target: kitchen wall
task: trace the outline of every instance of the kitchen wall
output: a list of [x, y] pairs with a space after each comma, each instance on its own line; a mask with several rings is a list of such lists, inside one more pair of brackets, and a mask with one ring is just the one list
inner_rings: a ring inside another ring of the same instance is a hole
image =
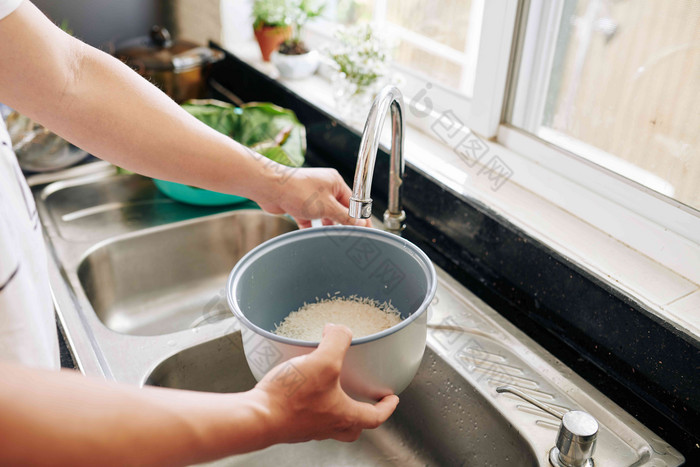
[[56, 23], [60, 25], [63, 20], [67, 20], [69, 28], [73, 30], [74, 35], [91, 45], [107, 50], [108, 42], [123, 39], [147, 34], [150, 28], [154, 24], [162, 23], [164, 18], [162, 4], [160, 0], [120, 0], [116, 1], [104, 0], [32, 0], [34, 4]]
[[67, 20], [69, 28], [73, 30], [74, 35], [89, 44], [107, 50], [111, 41], [146, 35], [153, 24], [162, 24], [169, 28], [174, 37], [205, 44], [210, 40], [221, 42], [220, 0], [121, 0], [117, 1], [103, 0], [33, 0], [34, 4], [56, 23], [60, 25], [63, 20]]
[[163, 9], [166, 13], [167, 17], [166, 23], [171, 30], [178, 38], [192, 41], [201, 44], [207, 44], [210, 39], [221, 44], [221, 29], [220, 0], [163, 0]]

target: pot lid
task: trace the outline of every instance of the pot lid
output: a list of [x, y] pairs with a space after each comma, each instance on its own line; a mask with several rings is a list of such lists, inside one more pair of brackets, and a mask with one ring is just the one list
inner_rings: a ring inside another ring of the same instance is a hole
[[200, 47], [196, 44], [188, 41], [173, 41], [167, 29], [157, 25], [152, 27], [149, 35], [127, 40], [118, 44], [114, 55], [133, 67], [145, 71], [182, 71], [220, 60], [223, 56], [222, 52], [205, 47]]

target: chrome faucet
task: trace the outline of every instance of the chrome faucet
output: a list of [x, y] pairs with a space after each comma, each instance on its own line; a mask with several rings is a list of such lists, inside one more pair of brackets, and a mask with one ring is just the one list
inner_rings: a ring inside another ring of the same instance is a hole
[[404, 163], [403, 148], [404, 142], [403, 97], [399, 89], [391, 85], [383, 88], [376, 97], [372, 105], [363, 131], [353, 185], [353, 191], [349, 204], [349, 215], [355, 218], [370, 218], [372, 212], [371, 185], [379, 142], [384, 121], [388, 110], [391, 109], [392, 131], [389, 184], [388, 207], [384, 214], [384, 225], [386, 230], [400, 235], [405, 228], [406, 215], [402, 208], [402, 188], [404, 172]]

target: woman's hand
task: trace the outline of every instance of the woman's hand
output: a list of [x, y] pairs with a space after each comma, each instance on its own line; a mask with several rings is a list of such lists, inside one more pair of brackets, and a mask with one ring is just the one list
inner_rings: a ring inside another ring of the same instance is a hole
[[335, 169], [323, 168], [308, 168], [290, 169], [291, 173], [285, 173], [267, 185], [272, 185], [265, 200], [255, 200], [265, 211], [275, 214], [288, 214], [293, 217], [301, 228], [310, 228], [312, 219], [321, 219], [324, 225], [331, 225], [335, 223], [347, 225], [371, 226], [370, 219], [356, 219], [349, 216], [348, 208], [351, 191], [340, 175]]
[[[324, 336], [318, 348], [310, 354], [294, 358], [281, 364], [269, 372], [251, 392], [269, 411], [268, 424], [271, 433], [276, 433], [274, 442], [298, 442], [331, 438], [348, 442], [355, 441], [364, 429], [376, 428], [389, 418], [399, 402], [397, 395], [388, 395], [374, 405], [353, 400], [341, 388], [339, 379], [343, 360], [351, 342], [352, 336], [350, 330], [343, 326], [327, 324], [324, 330]], [[285, 383], [286, 378], [280, 378], [281, 372], [295, 371], [305, 378], [303, 382], [290, 393], [290, 388]]]

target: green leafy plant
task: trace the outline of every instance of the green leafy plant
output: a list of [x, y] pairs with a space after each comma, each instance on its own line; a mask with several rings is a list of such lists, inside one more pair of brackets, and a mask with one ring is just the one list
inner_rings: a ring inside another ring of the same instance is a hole
[[291, 54], [302, 54], [309, 51], [304, 44], [302, 38], [302, 31], [308, 21], [321, 15], [325, 7], [325, 3], [311, 0], [297, 0], [296, 10], [293, 19], [293, 33], [292, 37], [283, 43], [280, 48], [280, 53]]
[[255, 29], [259, 29], [265, 26], [272, 27], [284, 27], [292, 25], [297, 11], [297, 5], [300, 0], [255, 0], [253, 3], [252, 12], [254, 21], [253, 25]]
[[361, 92], [381, 78], [388, 76], [388, 67], [387, 62], [390, 56], [388, 42], [369, 24], [365, 23], [341, 29], [336, 33], [337, 45], [330, 49], [327, 53], [334, 63], [337, 70], [344, 75], [345, 79], [354, 84], [356, 88], [355, 93]]
[[306, 139], [304, 126], [299, 122], [293, 111], [285, 109], [270, 103], [249, 103], [239, 107], [223, 102], [215, 100], [194, 100], [182, 104], [183, 108], [205, 124], [278, 163], [293, 167], [300, 167], [305, 162]]
[[308, 21], [321, 15], [325, 7], [325, 1], [313, 0], [254, 0], [253, 7], [254, 28], [259, 29], [265, 26], [274, 27], [281, 27], [292, 26], [293, 30], [293, 34], [291, 38], [285, 41], [281, 47], [281, 52], [289, 54], [302, 54], [308, 51], [304, 45], [301, 36], [304, 27]]

